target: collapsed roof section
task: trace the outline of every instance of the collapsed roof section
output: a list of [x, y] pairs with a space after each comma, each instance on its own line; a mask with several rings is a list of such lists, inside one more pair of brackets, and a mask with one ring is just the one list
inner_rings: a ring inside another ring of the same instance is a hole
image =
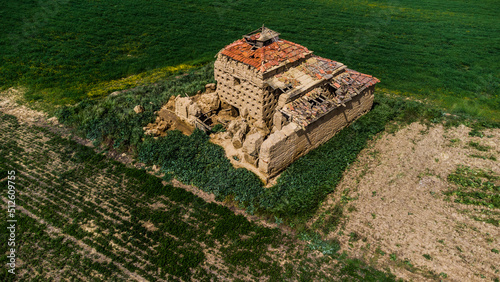
[[334, 90], [335, 96], [331, 91], [327, 91], [322, 88], [314, 88], [300, 97], [288, 103], [281, 108], [279, 111], [289, 118], [289, 121], [295, 123], [304, 129], [307, 126], [338, 107], [343, 106], [353, 98], [367, 88], [379, 82], [377, 78], [348, 69], [346, 71], [337, 76], [326, 84]]
[[267, 85], [274, 89], [280, 88], [287, 95], [287, 99], [293, 100], [296, 96], [306, 92], [327, 80], [331, 79], [346, 69], [346, 66], [338, 62], [316, 56], [313, 56], [294, 68], [291, 68], [266, 80]]

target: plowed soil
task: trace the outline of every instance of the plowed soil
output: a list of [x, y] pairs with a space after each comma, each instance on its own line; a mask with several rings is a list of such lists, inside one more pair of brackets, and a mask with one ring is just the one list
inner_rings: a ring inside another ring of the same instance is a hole
[[[469, 281], [498, 278], [500, 255], [495, 250], [499, 250], [500, 230], [498, 226], [500, 210], [457, 203], [442, 193], [457, 186], [447, 181], [447, 177], [461, 165], [492, 172], [496, 176], [500, 175], [500, 130], [485, 130], [482, 138], [469, 136], [470, 128], [462, 126], [447, 129], [441, 125], [430, 127], [415, 123], [393, 134], [385, 133], [378, 136], [360, 155], [357, 162], [348, 169], [335, 193], [330, 195], [324, 203], [312, 223], [319, 219], [322, 214], [327, 215], [340, 200], [344, 198], [345, 210], [343, 221], [338, 229], [329, 233], [327, 237], [340, 239], [342, 249], [365, 259], [380, 268], [389, 267], [398, 277], [418, 281], [425, 279], [447, 278], [454, 281]], [[485, 214], [494, 214], [497, 225], [476, 220]], [[479, 151], [469, 145], [470, 140], [490, 148], [485, 151]]]

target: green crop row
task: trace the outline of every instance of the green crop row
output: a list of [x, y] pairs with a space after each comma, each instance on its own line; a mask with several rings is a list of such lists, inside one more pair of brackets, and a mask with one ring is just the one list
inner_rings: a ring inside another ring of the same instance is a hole
[[[47, 277], [53, 277], [56, 269], [58, 277], [77, 279], [104, 276], [110, 279], [119, 280], [126, 278], [120, 275], [117, 267], [112, 263], [95, 261], [88, 258], [89, 252], [85, 251], [73, 241], [67, 239], [59, 234], [55, 235], [50, 235], [47, 231], [47, 227], [30, 217], [18, 212], [16, 215], [18, 222], [16, 230], [16, 239], [15, 243], [17, 266], [14, 274], [8, 273], [6, 265], [8, 260], [6, 251], [7, 243], [1, 246], [2, 255], [0, 258], [0, 262], [3, 267], [0, 276], [0, 281], [46, 281]], [[7, 242], [7, 232], [1, 232], [2, 242]], [[6, 230], [8, 224], [5, 220], [1, 227]], [[22, 275], [19, 273], [25, 273], [28, 271], [30, 275]], [[2, 217], [6, 212], [2, 210]]]

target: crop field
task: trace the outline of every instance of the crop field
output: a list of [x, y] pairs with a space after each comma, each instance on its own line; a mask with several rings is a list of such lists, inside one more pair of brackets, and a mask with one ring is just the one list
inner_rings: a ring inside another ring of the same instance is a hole
[[[423, 1], [391, 0], [320, 1], [316, 0], [299, 1], [293, 0], [277, 7], [275, 1], [231, 0], [174, 1], [158, 0], [142, 2], [128, 0], [99, 2], [66, 0], [24, 1], [2, 1], [0, 29], [5, 31], [0, 36], [0, 87], [26, 86], [30, 89], [25, 96], [29, 100], [40, 100], [54, 104], [74, 103], [90, 95], [102, 96], [115, 90], [129, 88], [161, 78], [162, 73], [171, 73], [193, 65], [213, 60], [213, 56], [223, 47], [263, 24], [280, 32], [282, 37], [310, 48], [319, 55], [345, 63], [351, 68], [373, 75], [381, 79], [379, 89], [420, 99], [427, 98], [451, 110], [498, 120], [500, 109], [500, 20], [498, 16], [500, 6], [494, 0], [469, 1], [427, 0]], [[124, 82], [119, 79], [142, 73], [141, 79]]]
[[500, 211], [497, 210], [500, 208], [500, 186], [499, 181], [500, 177], [491, 171], [486, 171], [482, 169], [473, 169], [467, 166], [458, 166], [453, 173], [448, 176], [448, 181], [456, 185], [455, 189], [451, 189], [443, 194], [448, 195], [448, 199], [453, 198], [454, 202], [468, 205], [477, 206], [471, 210], [464, 210], [475, 220], [485, 222], [496, 226], [500, 226]]
[[[18, 257], [17, 278], [21, 281], [42, 281], [63, 279], [114, 280], [145, 279], [152, 281], [164, 280], [215, 279], [265, 279], [280, 281], [289, 279], [322, 280], [334, 277], [350, 277], [354, 279], [393, 279], [393, 275], [375, 270], [358, 260], [351, 260], [338, 255], [335, 243], [316, 240], [309, 244], [298, 240], [275, 229], [266, 228], [250, 222], [243, 216], [234, 214], [227, 208], [204, 200], [182, 189], [163, 184], [162, 180], [141, 170], [129, 168], [98, 153], [92, 149], [58, 136], [45, 128], [20, 125], [14, 116], [0, 114], [0, 156], [1, 186], [6, 185], [6, 171], [16, 170], [18, 235], [17, 239]], [[7, 260], [4, 249], [6, 245], [2, 244], [2, 266]], [[10, 278], [3, 267], [2, 274], [5, 279]], [[6, 211], [2, 208], [2, 218], [6, 218]]]

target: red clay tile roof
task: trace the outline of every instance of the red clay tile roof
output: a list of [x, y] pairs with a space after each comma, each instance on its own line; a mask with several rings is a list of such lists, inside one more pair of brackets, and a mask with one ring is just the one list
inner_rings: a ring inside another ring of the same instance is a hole
[[365, 89], [381, 81], [370, 75], [364, 74], [350, 69], [346, 69], [345, 72], [333, 78], [330, 84], [334, 86], [339, 90], [335, 92], [342, 97], [347, 97], [354, 96], [360, 93]]
[[[251, 44], [247, 43], [245, 39], [240, 39], [225, 47], [221, 52], [222, 54], [230, 57], [235, 60], [239, 61], [254, 67], [263, 72], [287, 60], [293, 62], [305, 57], [306, 53], [312, 53], [305, 47], [300, 45], [286, 40], [280, 39], [266, 46], [253, 50]], [[252, 36], [258, 36], [258, 34]]]
[[316, 59], [314, 63], [310, 63], [307, 60], [304, 64], [304, 69], [309, 75], [318, 79], [328, 79], [332, 78], [332, 73], [344, 65], [335, 61], [317, 56], [312, 57]]
[[350, 78], [356, 82], [357, 85], [358, 83], [363, 86], [368, 87], [380, 82], [380, 80], [375, 77], [355, 71], [351, 69], [346, 69], [346, 73], [347, 71], [350, 75]]

